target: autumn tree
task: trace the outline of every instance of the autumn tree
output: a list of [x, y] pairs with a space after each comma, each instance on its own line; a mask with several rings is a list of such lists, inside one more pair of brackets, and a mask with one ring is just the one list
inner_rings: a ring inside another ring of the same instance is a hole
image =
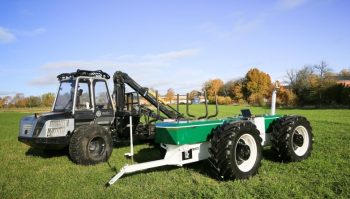
[[22, 108], [26, 106], [26, 101], [23, 93], [16, 93], [12, 100], [12, 104], [16, 107], [18, 108]]
[[54, 93], [48, 93], [41, 95], [41, 98], [42, 106], [48, 107], [52, 106], [52, 105], [54, 101], [55, 97]]
[[37, 96], [31, 96], [27, 98], [26, 99], [26, 106], [29, 107], [37, 107], [41, 106], [41, 98]]
[[276, 104], [279, 106], [292, 106], [296, 105], [297, 101], [297, 97], [295, 93], [290, 89], [288, 89], [284, 86], [281, 86], [277, 93], [277, 97]]
[[229, 82], [225, 83], [224, 87], [228, 95], [233, 101], [241, 104], [244, 103], [244, 96], [243, 92], [244, 86], [243, 88], [244, 79], [242, 78], [240, 79], [228, 81]]
[[10, 105], [11, 101], [12, 101], [12, 97], [10, 96], [6, 96], [2, 97], [2, 99], [0, 100], [0, 104], [2, 104], [2, 106], [0, 106], [2, 108], [3, 108]]
[[221, 79], [212, 79], [214, 80], [209, 80], [205, 82], [203, 86], [203, 91], [204, 89], [207, 93], [207, 96], [215, 96], [215, 94], [218, 94], [219, 90], [223, 87], [224, 83]]
[[1, 97], [0, 98], [0, 108], [3, 108], [5, 104], [5, 100]]
[[243, 83], [245, 96], [248, 100], [249, 103], [259, 105], [264, 105], [265, 103], [266, 98], [269, 98], [271, 91], [271, 89], [272, 85], [270, 76], [266, 73], [263, 72], [256, 68], [252, 68], [254, 69], [249, 70], [245, 77], [245, 79]]
[[166, 95], [165, 96], [165, 100], [171, 103], [175, 95], [175, 93], [173, 89], [171, 88], [170, 87], [167, 91]]
[[223, 105], [227, 105], [232, 103], [232, 99], [228, 96], [224, 97], [226, 96], [218, 96], [217, 98], [218, 104]]

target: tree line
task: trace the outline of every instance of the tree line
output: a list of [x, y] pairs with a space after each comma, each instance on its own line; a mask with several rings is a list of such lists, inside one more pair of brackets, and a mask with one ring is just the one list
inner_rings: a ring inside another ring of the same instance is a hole
[[302, 106], [309, 105], [321, 106], [326, 105], [336, 106], [337, 105], [341, 105], [350, 106], [350, 85], [345, 85], [347, 84], [341, 82], [345, 80], [350, 81], [350, 69], [344, 69], [337, 73], [332, 72], [332, 69], [328, 66], [326, 62], [322, 61], [319, 65], [308, 65], [299, 70], [291, 70], [287, 72], [287, 76], [290, 89], [296, 94], [297, 98], [298, 105]]
[[[350, 86], [342, 83], [338, 80], [350, 80], [350, 69], [343, 69], [338, 73], [334, 73], [323, 60], [320, 64], [310, 65], [306, 65], [298, 70], [291, 70], [287, 71], [286, 76], [287, 80], [283, 82], [278, 90], [277, 100], [276, 102], [278, 106], [290, 107], [295, 106], [350, 106]], [[258, 106], [264, 106], [270, 104], [272, 92], [274, 88], [274, 83], [272, 83], [270, 75], [256, 68], [251, 68], [244, 77], [225, 82], [219, 78], [215, 79], [211, 79], [205, 82], [202, 87], [202, 91], [206, 91], [210, 103], [215, 103], [215, 94], [219, 104], [248, 104]], [[190, 100], [203, 94], [203, 92], [196, 90], [192, 90], [189, 95]], [[164, 99], [172, 99], [174, 93], [174, 89], [169, 89]]]
[[13, 96], [14, 97], [8, 96], [0, 97], [0, 108], [24, 108], [43, 107], [51, 107], [53, 103], [55, 98], [55, 94], [53, 93], [46, 93], [40, 96], [33, 96], [25, 97], [23, 93], [18, 93]]
[[[350, 106], [350, 86], [342, 83], [340, 80], [350, 80], [350, 69], [344, 69], [337, 73], [332, 72], [332, 69], [323, 60], [320, 64], [310, 65], [306, 65], [298, 70], [294, 69], [286, 72], [286, 80], [279, 88], [276, 102], [278, 106], [319, 106]], [[264, 106], [270, 104], [272, 92], [274, 88], [270, 75], [256, 68], [251, 68], [244, 77], [225, 82], [219, 78], [207, 80], [203, 85], [201, 91], [194, 90], [189, 93], [189, 99], [191, 100], [202, 95], [205, 90], [208, 97], [209, 103], [215, 103], [215, 94], [219, 104], [247, 104], [259, 106]], [[15, 107], [20, 108], [29, 107], [51, 107], [55, 98], [55, 93], [46, 93], [40, 96], [33, 96], [25, 97], [23, 93], [17, 93], [14, 97], [8, 96], [0, 97], [0, 108], [8, 107], [10, 108]], [[170, 88], [165, 95], [165, 100], [170, 101], [175, 98], [175, 93], [174, 89]]]

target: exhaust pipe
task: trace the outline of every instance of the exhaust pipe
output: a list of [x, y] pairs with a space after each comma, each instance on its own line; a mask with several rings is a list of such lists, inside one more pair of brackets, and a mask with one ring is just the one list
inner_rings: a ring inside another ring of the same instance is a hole
[[272, 93], [271, 108], [271, 113], [269, 114], [274, 115], [275, 115], [276, 109], [276, 105], [277, 91], [280, 87], [280, 84], [277, 80], [274, 84], [274, 89]]

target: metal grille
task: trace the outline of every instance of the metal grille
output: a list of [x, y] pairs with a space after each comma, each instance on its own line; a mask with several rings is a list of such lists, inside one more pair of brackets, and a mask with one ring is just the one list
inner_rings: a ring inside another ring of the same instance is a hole
[[32, 129], [32, 125], [23, 125], [23, 134], [26, 135], [30, 133]]
[[64, 127], [68, 125], [68, 120], [51, 120], [50, 123], [50, 128], [55, 128]]
[[65, 136], [66, 132], [65, 133], [65, 128], [48, 128], [47, 136], [50, 137], [52, 137]]

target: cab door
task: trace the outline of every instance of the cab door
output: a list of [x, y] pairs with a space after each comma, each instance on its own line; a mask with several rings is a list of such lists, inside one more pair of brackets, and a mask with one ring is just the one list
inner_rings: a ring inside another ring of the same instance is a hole
[[110, 93], [109, 93], [106, 81], [101, 79], [102, 80], [93, 80], [94, 100], [95, 114], [96, 118], [95, 122], [100, 125], [110, 125], [112, 122], [114, 118], [114, 111], [111, 100]]
[[77, 80], [78, 85], [77, 83], [75, 90], [74, 111], [75, 122], [75, 126], [78, 127], [82, 125], [89, 125], [95, 118], [95, 113], [93, 107], [92, 101], [91, 86], [91, 82], [89, 78], [81, 77], [80, 76]]

